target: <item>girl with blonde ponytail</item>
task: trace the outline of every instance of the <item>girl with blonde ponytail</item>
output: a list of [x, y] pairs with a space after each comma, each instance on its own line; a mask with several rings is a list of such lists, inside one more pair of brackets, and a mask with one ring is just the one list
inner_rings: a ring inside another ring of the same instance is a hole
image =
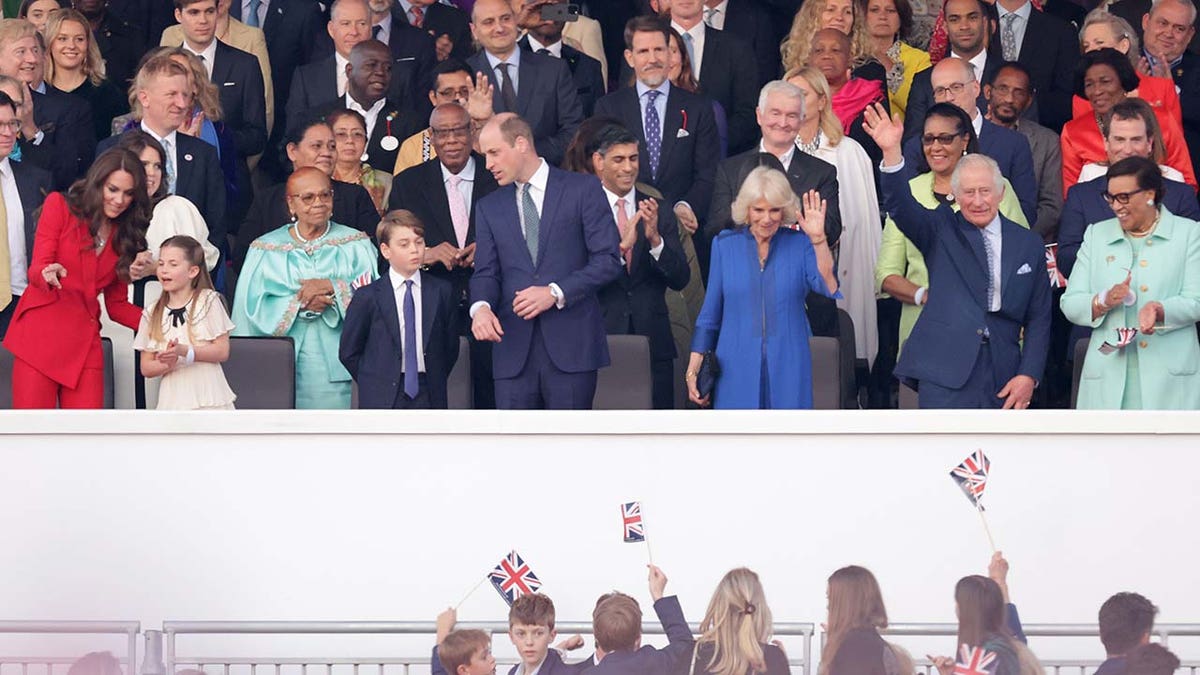
[[758, 575], [745, 567], [728, 571], [717, 586], [700, 627], [701, 635], [696, 643], [687, 673], [691, 675], [789, 675], [790, 671], [784, 653], [779, 647], [769, 643], [772, 633], [772, 618]]

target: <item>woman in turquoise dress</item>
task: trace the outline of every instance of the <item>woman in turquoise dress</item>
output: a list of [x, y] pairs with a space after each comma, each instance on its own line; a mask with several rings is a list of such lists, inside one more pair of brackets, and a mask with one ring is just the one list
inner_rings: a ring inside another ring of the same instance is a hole
[[[1115, 162], [1108, 170], [1105, 197], [1117, 217], [1089, 226], [1060, 304], [1065, 317], [1076, 324], [1093, 328], [1081, 376], [1077, 404], [1079, 409], [1167, 409], [1200, 410], [1200, 348], [1193, 325], [1200, 320], [1200, 223], [1173, 214], [1161, 205], [1164, 192], [1162, 173], [1151, 159], [1132, 157]], [[1136, 328], [1137, 334], [1122, 347], [1119, 330]]]
[[[711, 403], [718, 408], [747, 409], [791, 409], [812, 407], [811, 357], [808, 342], [811, 333], [805, 311], [805, 297], [810, 291], [840, 299], [832, 256], [824, 234], [826, 204], [814, 190], [805, 195], [803, 214], [786, 176], [776, 169], [760, 165], [748, 174], [732, 207], [733, 219], [747, 226], [721, 233], [713, 242], [708, 287], [693, 338], [686, 376], [690, 400], [700, 405], [710, 404], [708, 398], [700, 398], [695, 380], [705, 352], [714, 349], [720, 372]], [[798, 221], [800, 231], [783, 226]]]
[[352, 379], [337, 358], [343, 320], [354, 289], [377, 278], [377, 252], [365, 233], [330, 221], [333, 195], [330, 180], [322, 171], [309, 167], [294, 172], [287, 182], [287, 204], [295, 220], [256, 239], [251, 245], [237, 287], [233, 311], [237, 327], [235, 335], [293, 337], [296, 353], [296, 408], [350, 408]]

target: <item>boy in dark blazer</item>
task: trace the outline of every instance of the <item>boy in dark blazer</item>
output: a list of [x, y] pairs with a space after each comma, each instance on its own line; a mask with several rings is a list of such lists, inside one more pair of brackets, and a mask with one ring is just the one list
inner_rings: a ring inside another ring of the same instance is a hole
[[602, 658], [588, 675], [655, 675], [675, 672], [683, 659], [691, 654], [694, 641], [676, 596], [662, 597], [668, 579], [657, 566], [649, 565], [649, 587], [655, 610], [670, 642], [664, 649], [641, 645], [641, 611], [636, 600], [620, 592], [607, 593], [598, 600], [593, 613], [593, 631], [597, 645], [597, 657]]
[[424, 250], [423, 225], [411, 212], [401, 210], [388, 213], [378, 226], [377, 235], [381, 254], [389, 263], [389, 272], [369, 285], [359, 288], [352, 299], [344, 322], [338, 357], [358, 384], [360, 409], [447, 408], [447, 380], [458, 354], [458, 335], [454, 325], [454, 307], [450, 283], [420, 272]]

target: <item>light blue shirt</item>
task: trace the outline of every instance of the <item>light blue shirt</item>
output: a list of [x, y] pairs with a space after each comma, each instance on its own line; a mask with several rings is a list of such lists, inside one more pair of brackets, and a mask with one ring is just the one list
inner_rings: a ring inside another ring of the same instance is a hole
[[[515, 47], [513, 51], [505, 61], [512, 65], [508, 69], [508, 73], [513, 85], [514, 93], [519, 93], [519, 71], [521, 48]], [[501, 96], [500, 85], [502, 76], [498, 65], [504, 61], [484, 49], [484, 53], [496, 79], [496, 90], [494, 95]]]
[[[665, 80], [662, 84], [653, 90], [661, 93], [655, 102], [655, 109], [658, 114], [660, 125], [660, 141], [665, 123], [665, 119], [667, 107], [667, 100], [671, 86], [669, 80]], [[645, 95], [652, 89], [639, 80], [635, 84], [641, 111], [644, 133], [646, 128], [646, 116], [650, 97]]]
[[999, 14], [999, 26], [1001, 34], [1006, 23], [1005, 17], [1010, 14], [1014, 14], [1017, 18], [1012, 21], [1012, 29], [1015, 37], [1016, 55], [1020, 54], [1026, 29], [1032, 9], [1032, 3], [1027, 0], [1023, 5], [1014, 12], [1009, 12], [998, 3], [996, 4]]

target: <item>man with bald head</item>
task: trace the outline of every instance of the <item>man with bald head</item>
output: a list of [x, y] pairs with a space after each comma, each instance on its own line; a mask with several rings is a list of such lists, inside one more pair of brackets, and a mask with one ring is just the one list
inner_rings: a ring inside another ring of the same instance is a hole
[[[1021, 134], [987, 120], [977, 105], [980, 86], [974, 77], [971, 65], [962, 59], [948, 57], [932, 68], [931, 81], [935, 101], [951, 103], [963, 110], [971, 119], [978, 139], [980, 152], [996, 161], [1004, 177], [1012, 184], [1028, 222], [1036, 222], [1038, 193], [1029, 141]], [[922, 136], [909, 138], [904, 144], [903, 149], [910, 176], [915, 174], [915, 167], [919, 165], [922, 155]]]
[[901, 231], [921, 251], [928, 267], [929, 281], [924, 308], [894, 370], [900, 380], [917, 389], [921, 408], [1028, 408], [1036, 385], [1042, 376], [1048, 351], [1051, 319], [1051, 299], [1042, 237], [999, 214], [999, 204], [1004, 195], [1004, 180], [993, 158], [973, 152], [960, 159], [950, 181], [958, 211], [942, 203], [935, 211], [923, 207], [912, 194], [903, 169], [909, 160], [901, 154], [902, 127], [877, 105], [867, 110], [865, 126], [884, 153], [881, 174], [883, 205]]
[[475, 71], [487, 74], [494, 88], [493, 109], [495, 113], [510, 112], [518, 115], [532, 128], [537, 153], [556, 166], [562, 162], [565, 151], [583, 118], [582, 108], [570, 69], [564, 61], [550, 56], [525, 51], [518, 48], [517, 16], [508, 0], [478, 0], [472, 10], [472, 34], [481, 47], [480, 51], [468, 59], [468, 65]]
[[481, 155], [473, 152], [471, 120], [466, 109], [456, 101], [438, 104], [429, 118], [430, 139], [436, 154], [434, 158], [403, 171], [394, 178], [388, 202], [388, 211], [403, 209], [413, 212], [425, 225], [425, 250], [423, 263], [429, 274], [443, 278], [452, 284], [452, 297], [458, 316], [457, 324], [470, 341], [471, 369], [475, 410], [495, 408], [494, 384], [492, 378], [491, 343], [475, 340], [470, 332], [469, 301], [469, 284], [474, 268], [476, 245], [476, 207], [479, 201], [499, 187]]
[[624, 262], [620, 255], [617, 224], [600, 183], [594, 176], [571, 173], [552, 167], [535, 149], [532, 129], [517, 115], [505, 113], [494, 116], [480, 132], [479, 142], [489, 170], [502, 187], [479, 202], [476, 217], [475, 270], [470, 282], [472, 332], [477, 339], [493, 342], [493, 371], [498, 409], [591, 409], [598, 369], [609, 364], [606, 333], [597, 294], [600, 289], [618, 278]]
[[386, 170], [394, 165], [401, 141], [422, 129], [422, 120], [410, 108], [410, 104], [387, 97], [393, 75], [388, 47], [377, 40], [367, 40], [352, 47], [347, 68], [347, 91], [345, 95], [316, 106], [315, 114], [325, 116], [337, 109], [351, 110], [362, 115], [366, 124], [366, 162], [374, 168]]

